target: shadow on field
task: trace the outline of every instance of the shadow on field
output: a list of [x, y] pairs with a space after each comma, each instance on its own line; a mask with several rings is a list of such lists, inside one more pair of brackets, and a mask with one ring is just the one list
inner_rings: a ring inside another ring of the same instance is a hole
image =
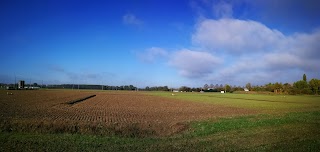
[[71, 104], [72, 105], [83, 101], [96, 96], [97, 95], [92, 95], [82, 98], [74, 100], [67, 102], [67, 104]]

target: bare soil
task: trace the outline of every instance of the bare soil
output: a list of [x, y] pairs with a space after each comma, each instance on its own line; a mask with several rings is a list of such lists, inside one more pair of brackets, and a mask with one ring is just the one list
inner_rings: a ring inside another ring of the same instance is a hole
[[[257, 112], [251, 110], [197, 102], [185, 101], [174, 99], [149, 95], [137, 92], [115, 91], [82, 91], [60, 90], [0, 90], [0, 129], [7, 131], [22, 131], [26, 130], [56, 132], [87, 133], [112, 134], [130, 136], [166, 136], [178, 133], [188, 128], [187, 122], [220, 117], [252, 114]], [[89, 96], [93, 94], [97, 96], [72, 105], [66, 103], [71, 101]], [[7, 92], [14, 93], [8, 96]]]

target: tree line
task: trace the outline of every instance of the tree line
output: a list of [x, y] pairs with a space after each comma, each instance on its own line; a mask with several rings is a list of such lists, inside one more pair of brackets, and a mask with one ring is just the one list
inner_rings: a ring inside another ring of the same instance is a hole
[[204, 84], [203, 89], [208, 91], [211, 90], [215, 92], [218, 92], [222, 90], [227, 92], [242, 91], [244, 90], [244, 88], [248, 89], [249, 91], [266, 92], [272, 92], [278, 94], [293, 94], [291, 95], [300, 94], [320, 94], [320, 80], [314, 78], [309, 81], [307, 81], [307, 77], [305, 73], [302, 77], [302, 79], [291, 84], [289, 83], [278, 83], [280, 82], [273, 83], [269, 83], [264, 85], [260, 85], [252, 86], [251, 83], [247, 83], [244, 87], [237, 86], [239, 87], [233, 86], [232, 88], [229, 84], [224, 85], [220, 85], [216, 84], [217, 85], [212, 85]]
[[[130, 90], [153, 91], [172, 91], [177, 90], [175, 91], [192, 92], [198, 92], [202, 91], [207, 92], [216, 92], [225, 91], [231, 93], [235, 91], [244, 91], [244, 87], [250, 91], [263, 92], [272, 92], [278, 94], [320, 94], [320, 80], [315, 78], [308, 81], [305, 73], [301, 79], [291, 84], [289, 83], [281, 83], [277, 82], [275, 83], [270, 83], [263, 85], [251, 85], [251, 83], [246, 83], [245, 87], [237, 86], [232, 86], [228, 84], [223, 85], [215, 84], [216, 85], [210, 84], [211, 85], [206, 84], [202, 87], [194, 87], [182, 86], [179, 88], [170, 88], [167, 86], [157, 86], [141, 88], [131, 85], [114, 86], [104, 85], [99, 85], [77, 84], [69, 84], [47, 85], [40, 85], [36, 83], [30, 84], [26, 84], [26, 86], [30, 86], [43, 88], [56, 89], [84, 89], [107, 90]], [[0, 88], [4, 89], [9, 86], [13, 88], [17, 88], [17, 84], [6, 84], [0, 83]]]
[[277, 83], [269, 83], [263, 86], [254, 86], [250, 88], [247, 88], [253, 91], [268, 91], [273, 92], [279, 94], [320, 94], [319, 90], [320, 88], [320, 80], [314, 78], [308, 81], [307, 80], [307, 76], [304, 74], [301, 80], [299, 80], [293, 83], [294, 84], [284, 83], [284, 84], [276, 82]]

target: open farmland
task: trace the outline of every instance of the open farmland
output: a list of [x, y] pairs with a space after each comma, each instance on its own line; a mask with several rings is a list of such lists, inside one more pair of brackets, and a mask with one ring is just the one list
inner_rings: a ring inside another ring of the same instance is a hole
[[[118, 134], [126, 136], [164, 136], [173, 134], [182, 131], [187, 128], [187, 122], [197, 120], [202, 120], [217, 117], [243, 115], [256, 113], [255, 111], [242, 108], [230, 107], [205, 103], [199, 103], [182, 101], [177, 99], [173, 99], [143, 94], [136, 92], [100, 92], [82, 91], [60, 90], [56, 91], [34, 90], [23, 90], [21, 91], [13, 91], [13, 95], [7, 95], [3, 90], [1, 94], [1, 118], [4, 123], [2, 128], [14, 130], [28, 129], [36, 131], [67, 132], [110, 134]], [[96, 96], [78, 103], [68, 104], [71, 101], [82, 98], [93, 94], [97, 95]]]
[[[254, 151], [278, 150], [283, 151], [315, 151], [320, 148], [320, 132], [318, 128], [320, 124], [320, 96], [314, 96], [253, 95], [249, 94], [187, 93], [177, 93], [173, 96], [168, 92], [137, 92], [113, 91], [43, 90], [33, 90], [11, 91], [14, 95], [7, 95], [7, 91], [2, 90], [0, 97], [1, 122], [0, 151], [32, 150], [47, 151], [215, 151], [237, 151], [241, 150]], [[96, 96], [80, 102], [70, 102], [96, 94]]]

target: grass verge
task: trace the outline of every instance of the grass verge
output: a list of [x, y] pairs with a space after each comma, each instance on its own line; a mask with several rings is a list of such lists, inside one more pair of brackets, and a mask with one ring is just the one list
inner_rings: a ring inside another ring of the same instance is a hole
[[261, 115], [245, 116], [229, 118], [222, 118], [213, 121], [211, 120], [195, 122], [190, 122], [191, 129], [183, 134], [170, 137], [153, 138], [149, 137], [142, 138], [111, 136], [87, 135], [64, 133], [58, 133], [54, 134], [50, 133], [18, 132], [11, 132], [3, 131], [0, 135], [0, 151], [317, 151], [320, 147], [320, 131], [318, 127], [320, 124], [320, 111], [315, 111], [311, 112], [295, 112], [279, 115]]

